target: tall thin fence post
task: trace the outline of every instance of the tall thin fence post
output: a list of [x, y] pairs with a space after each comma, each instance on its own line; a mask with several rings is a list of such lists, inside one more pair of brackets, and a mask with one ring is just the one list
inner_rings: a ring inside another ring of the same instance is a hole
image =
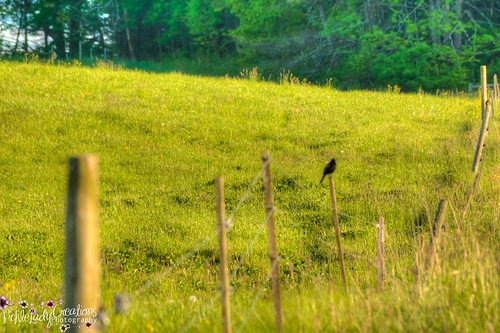
[[[99, 241], [98, 218], [98, 159], [93, 154], [69, 158], [69, 170], [66, 215], [65, 275], [65, 307], [68, 311], [67, 321], [70, 325], [70, 332], [94, 332], [92, 316], [98, 313], [100, 302], [100, 273], [101, 275]], [[91, 327], [87, 328], [87, 322]]]
[[500, 93], [499, 88], [497, 74], [494, 74], [493, 78], [492, 103], [492, 112], [493, 116], [496, 111], [498, 103], [500, 97]]
[[339, 223], [337, 210], [337, 206], [335, 192], [334, 180], [332, 175], [330, 175], [329, 178], [330, 191], [332, 210], [332, 216], [334, 227], [336, 239], [337, 253], [339, 259], [340, 265], [340, 270], [343, 286], [345, 291], [347, 291], [347, 284], [345, 271], [344, 264], [344, 260], [341, 245], [341, 241]]
[[279, 259], [277, 249], [274, 213], [274, 202], [273, 198], [270, 165], [270, 155], [268, 151], [262, 151], [264, 189], [267, 226], [267, 231], [269, 247], [271, 274], [272, 285], [274, 305], [275, 311], [276, 329], [281, 332], [282, 326], [282, 315], [280, 291], [279, 270]]
[[486, 66], [482, 66], [480, 67], [481, 79], [481, 101], [482, 119], [484, 120], [486, 116], [486, 110], [488, 97], [487, 90], [488, 92], [487, 77], [487, 68]]
[[384, 219], [381, 215], [378, 220], [378, 244], [377, 248], [378, 252], [378, 286], [379, 290], [382, 290], [383, 288], [385, 272], [384, 263]]
[[500, 88], [499, 86], [497, 74], [494, 74], [494, 78], [493, 76], [494, 82], [494, 89], [496, 93], [495, 92], [495, 96], [497, 100], [500, 99]]
[[231, 331], [230, 291], [227, 247], [226, 228], [225, 213], [224, 190], [224, 182], [222, 177], [217, 177], [215, 180], [216, 190], [217, 210], [218, 230], [220, 261], [221, 296], [222, 311], [223, 317], [223, 327], [225, 333], [230, 333]]

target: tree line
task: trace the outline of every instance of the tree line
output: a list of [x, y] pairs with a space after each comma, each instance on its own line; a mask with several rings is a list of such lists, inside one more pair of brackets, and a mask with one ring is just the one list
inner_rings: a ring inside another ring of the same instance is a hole
[[[219, 58], [231, 59], [235, 66], [258, 66], [260, 72], [277, 77], [280, 72], [287, 71], [313, 82], [321, 82], [333, 77], [333, 84], [341, 88], [379, 88], [396, 83], [406, 91], [446, 89], [465, 89], [467, 82], [477, 81], [477, 68], [482, 64], [488, 65], [491, 71], [500, 72], [500, 6], [497, 0], [44, 0], [0, 0], [0, 42], [6, 52], [12, 54], [36, 51], [44, 56], [55, 52], [59, 58], [77, 58], [82, 50], [92, 50], [97, 55], [109, 54], [132, 60], [160, 61], [172, 57], [206, 60], [209, 67], [210, 59]], [[28, 41], [37, 32], [43, 42], [33, 51]], [[12, 35], [10, 42], [5, 38], [7, 29]]]

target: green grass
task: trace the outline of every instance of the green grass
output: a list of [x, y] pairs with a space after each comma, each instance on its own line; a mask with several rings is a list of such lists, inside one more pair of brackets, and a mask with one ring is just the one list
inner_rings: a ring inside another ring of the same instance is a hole
[[[170, 74], [151, 74], [135, 71], [0, 62], [0, 242], [0, 294], [15, 302], [25, 299], [30, 303], [63, 299], [64, 223], [68, 160], [74, 154], [96, 153], [100, 161], [100, 223], [102, 266], [102, 303], [111, 315], [107, 332], [168, 332], [172, 331], [219, 332], [222, 326], [218, 292], [218, 250], [216, 229], [214, 177], [224, 175], [228, 216], [248, 189], [248, 197], [235, 214], [228, 238], [233, 288], [232, 299], [233, 329], [249, 333], [275, 330], [268, 272], [267, 240], [263, 226], [265, 218], [261, 180], [249, 188], [253, 180], [261, 175], [261, 150], [271, 151], [284, 315], [285, 332], [393, 332], [493, 332], [499, 329], [500, 245], [498, 223], [500, 219], [500, 137], [496, 118], [491, 122], [481, 183], [465, 219], [462, 214], [473, 179], [470, 168], [480, 125], [480, 101], [468, 98], [445, 98], [422, 94], [403, 94], [359, 91], [341, 92], [325, 87]], [[337, 158], [336, 189], [349, 291], [342, 293], [327, 184], [318, 184], [324, 165], [332, 156]], [[429, 269], [426, 251], [431, 223], [441, 197], [450, 201], [439, 251], [439, 264]], [[376, 246], [376, 221], [381, 214], [386, 220], [386, 281], [384, 291], [377, 291]], [[114, 292], [129, 292], [133, 304], [127, 317], [112, 313]], [[40, 331], [45, 324], [13, 323], [7, 319], [0, 331]], [[196, 295], [197, 302], [189, 302], [190, 295]]]

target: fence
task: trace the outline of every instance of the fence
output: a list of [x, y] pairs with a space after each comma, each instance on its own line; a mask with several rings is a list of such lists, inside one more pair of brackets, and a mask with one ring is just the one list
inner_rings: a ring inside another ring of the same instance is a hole
[[[468, 92], [471, 93], [475, 92], [476, 91], [480, 88], [482, 88], [482, 86], [481, 84], [477, 84], [469, 83], [468, 86]], [[494, 88], [494, 84], [488, 84], [487, 87], [492, 89]]]
[[[65, 295], [66, 308], [74, 308], [78, 305], [84, 308], [99, 308], [100, 296], [100, 266], [97, 201], [97, 158], [91, 155], [70, 158], [69, 171], [66, 220]], [[224, 181], [222, 177], [216, 177], [215, 188], [217, 195], [217, 232], [203, 241], [179, 259], [176, 263], [155, 276], [135, 293], [140, 294], [154, 282], [164, 278], [173, 269], [192, 256], [199, 249], [218, 236], [219, 240], [222, 320], [224, 332], [232, 332], [230, 297], [230, 274], [227, 261], [228, 257], [226, 232], [231, 228], [233, 217], [261, 176], [257, 175], [250, 184], [246, 192], [239, 200], [230, 216], [226, 218], [224, 195]], [[267, 279], [271, 278], [276, 330], [280, 332], [283, 328], [283, 315], [280, 290], [279, 261], [274, 217], [275, 207], [273, 198], [271, 174], [271, 156], [266, 150], [262, 155], [262, 175], [264, 186], [264, 202], [269, 249], [270, 269]], [[496, 76], [493, 91], [489, 98], [485, 83], [486, 67], [482, 66], [481, 71], [483, 79], [482, 94], [482, 106], [483, 120], [472, 167], [474, 182], [462, 214], [464, 219], [480, 178], [484, 157], [485, 144], [494, 108], [500, 96]], [[334, 180], [331, 174], [329, 178], [333, 225], [335, 234], [337, 251], [344, 290], [348, 292], [342, 249]], [[438, 260], [438, 245], [447, 207], [447, 199], [441, 199], [432, 228], [429, 243], [429, 256], [432, 268]], [[379, 217], [377, 225], [377, 243], [372, 245], [377, 248], [377, 289], [383, 290], [385, 273], [384, 252], [384, 217]], [[125, 313], [131, 302], [125, 295], [115, 295], [115, 312]], [[262, 295], [257, 293], [239, 330], [245, 324], [254, 308], [255, 304]], [[70, 318], [89, 323], [88, 315], [70, 314]], [[260, 228], [255, 234], [254, 239], [249, 243], [245, 256], [250, 250], [264, 228]], [[78, 332], [85, 328], [74, 326], [71, 330]], [[187, 331], [193, 323], [189, 322], [182, 331]], [[91, 331], [96, 328], [87, 326], [85, 332]]]
[[[98, 237], [97, 214], [97, 158], [92, 155], [71, 157], [69, 164], [68, 200], [66, 222], [67, 238], [66, 249], [65, 290], [66, 308], [74, 308], [78, 305], [83, 308], [98, 308], [99, 292], [100, 261], [97, 244]], [[270, 279], [274, 306], [276, 331], [282, 331], [283, 314], [281, 302], [279, 268], [279, 262], [274, 215], [275, 209], [272, 190], [271, 169], [271, 158], [268, 151], [263, 151], [262, 156], [262, 175], [264, 186], [264, 202], [268, 240], [270, 264], [269, 276], [265, 279]], [[244, 196], [240, 200], [229, 218], [225, 218], [224, 187], [224, 181], [222, 176], [215, 178], [217, 217], [217, 235], [219, 239], [220, 286], [223, 324], [224, 332], [232, 332], [231, 320], [229, 274], [226, 231], [231, 228], [234, 215], [250, 191], [256, 184], [257, 177], [253, 180]], [[330, 174], [329, 178], [332, 207], [332, 217], [340, 265], [340, 269], [344, 290], [347, 291], [347, 283], [341, 246], [341, 240], [333, 177]], [[211, 236], [187, 253], [175, 264], [161, 274], [157, 275], [136, 292], [136, 295], [142, 294], [153, 282], [165, 277], [173, 269], [183, 261], [187, 259], [215, 237]], [[115, 295], [115, 312], [124, 314], [124, 304], [130, 304], [126, 295]], [[82, 323], [95, 322], [96, 318], [72, 315], [71, 319]], [[256, 303], [262, 295], [258, 294], [254, 299], [245, 320], [239, 330], [241, 330], [248, 319]], [[255, 243], [256, 238], [260, 236], [261, 230], [258, 230], [253, 241], [249, 245], [246, 255]], [[88, 239], [89, 235], [96, 242], [85, 245], [82, 239]], [[189, 322], [182, 331], [187, 331], [193, 323]], [[77, 332], [81, 330], [84, 326], [71, 328]], [[379, 241], [378, 247], [381, 251], [381, 246]], [[85, 327], [86, 333], [89, 327]]]

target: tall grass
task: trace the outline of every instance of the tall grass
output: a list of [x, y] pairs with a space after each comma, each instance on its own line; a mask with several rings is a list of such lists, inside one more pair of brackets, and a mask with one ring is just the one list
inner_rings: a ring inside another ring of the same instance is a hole
[[[332, 331], [495, 332], [498, 328], [500, 255], [498, 223], [500, 214], [499, 139], [496, 119], [491, 123], [481, 183], [466, 217], [461, 217], [473, 180], [470, 168], [481, 119], [478, 99], [446, 98], [423, 94], [380, 93], [359, 91], [341, 92], [325, 87], [296, 84], [288, 75], [281, 85], [254, 80], [146, 73], [105, 66], [93, 68], [0, 62], [0, 222], [1, 257], [0, 294], [15, 302], [25, 299], [35, 306], [50, 299], [63, 299], [64, 213], [68, 156], [83, 153], [97, 153], [100, 160], [100, 187], [103, 305], [110, 314], [109, 332], [162, 331], [221, 331], [218, 285], [214, 176], [225, 175], [227, 214], [238, 207], [228, 237], [232, 288], [233, 326], [245, 332], [273, 331], [273, 322], [265, 232], [261, 232], [265, 217], [261, 181], [248, 188], [261, 171], [260, 151], [271, 150], [284, 306], [285, 331], [298, 332]], [[342, 293], [334, 242], [327, 187], [319, 185], [322, 169], [331, 156], [339, 161], [335, 176], [349, 290]], [[430, 226], [440, 198], [447, 198], [450, 204], [438, 250], [438, 263], [431, 265], [427, 254]], [[377, 291], [376, 250], [376, 220], [381, 214], [386, 220], [386, 278], [384, 291]], [[129, 292], [133, 305], [126, 317], [112, 313], [115, 292]], [[8, 321], [0, 330], [40, 331], [45, 324], [15, 324]], [[249, 197], [238, 205], [245, 192]]]

